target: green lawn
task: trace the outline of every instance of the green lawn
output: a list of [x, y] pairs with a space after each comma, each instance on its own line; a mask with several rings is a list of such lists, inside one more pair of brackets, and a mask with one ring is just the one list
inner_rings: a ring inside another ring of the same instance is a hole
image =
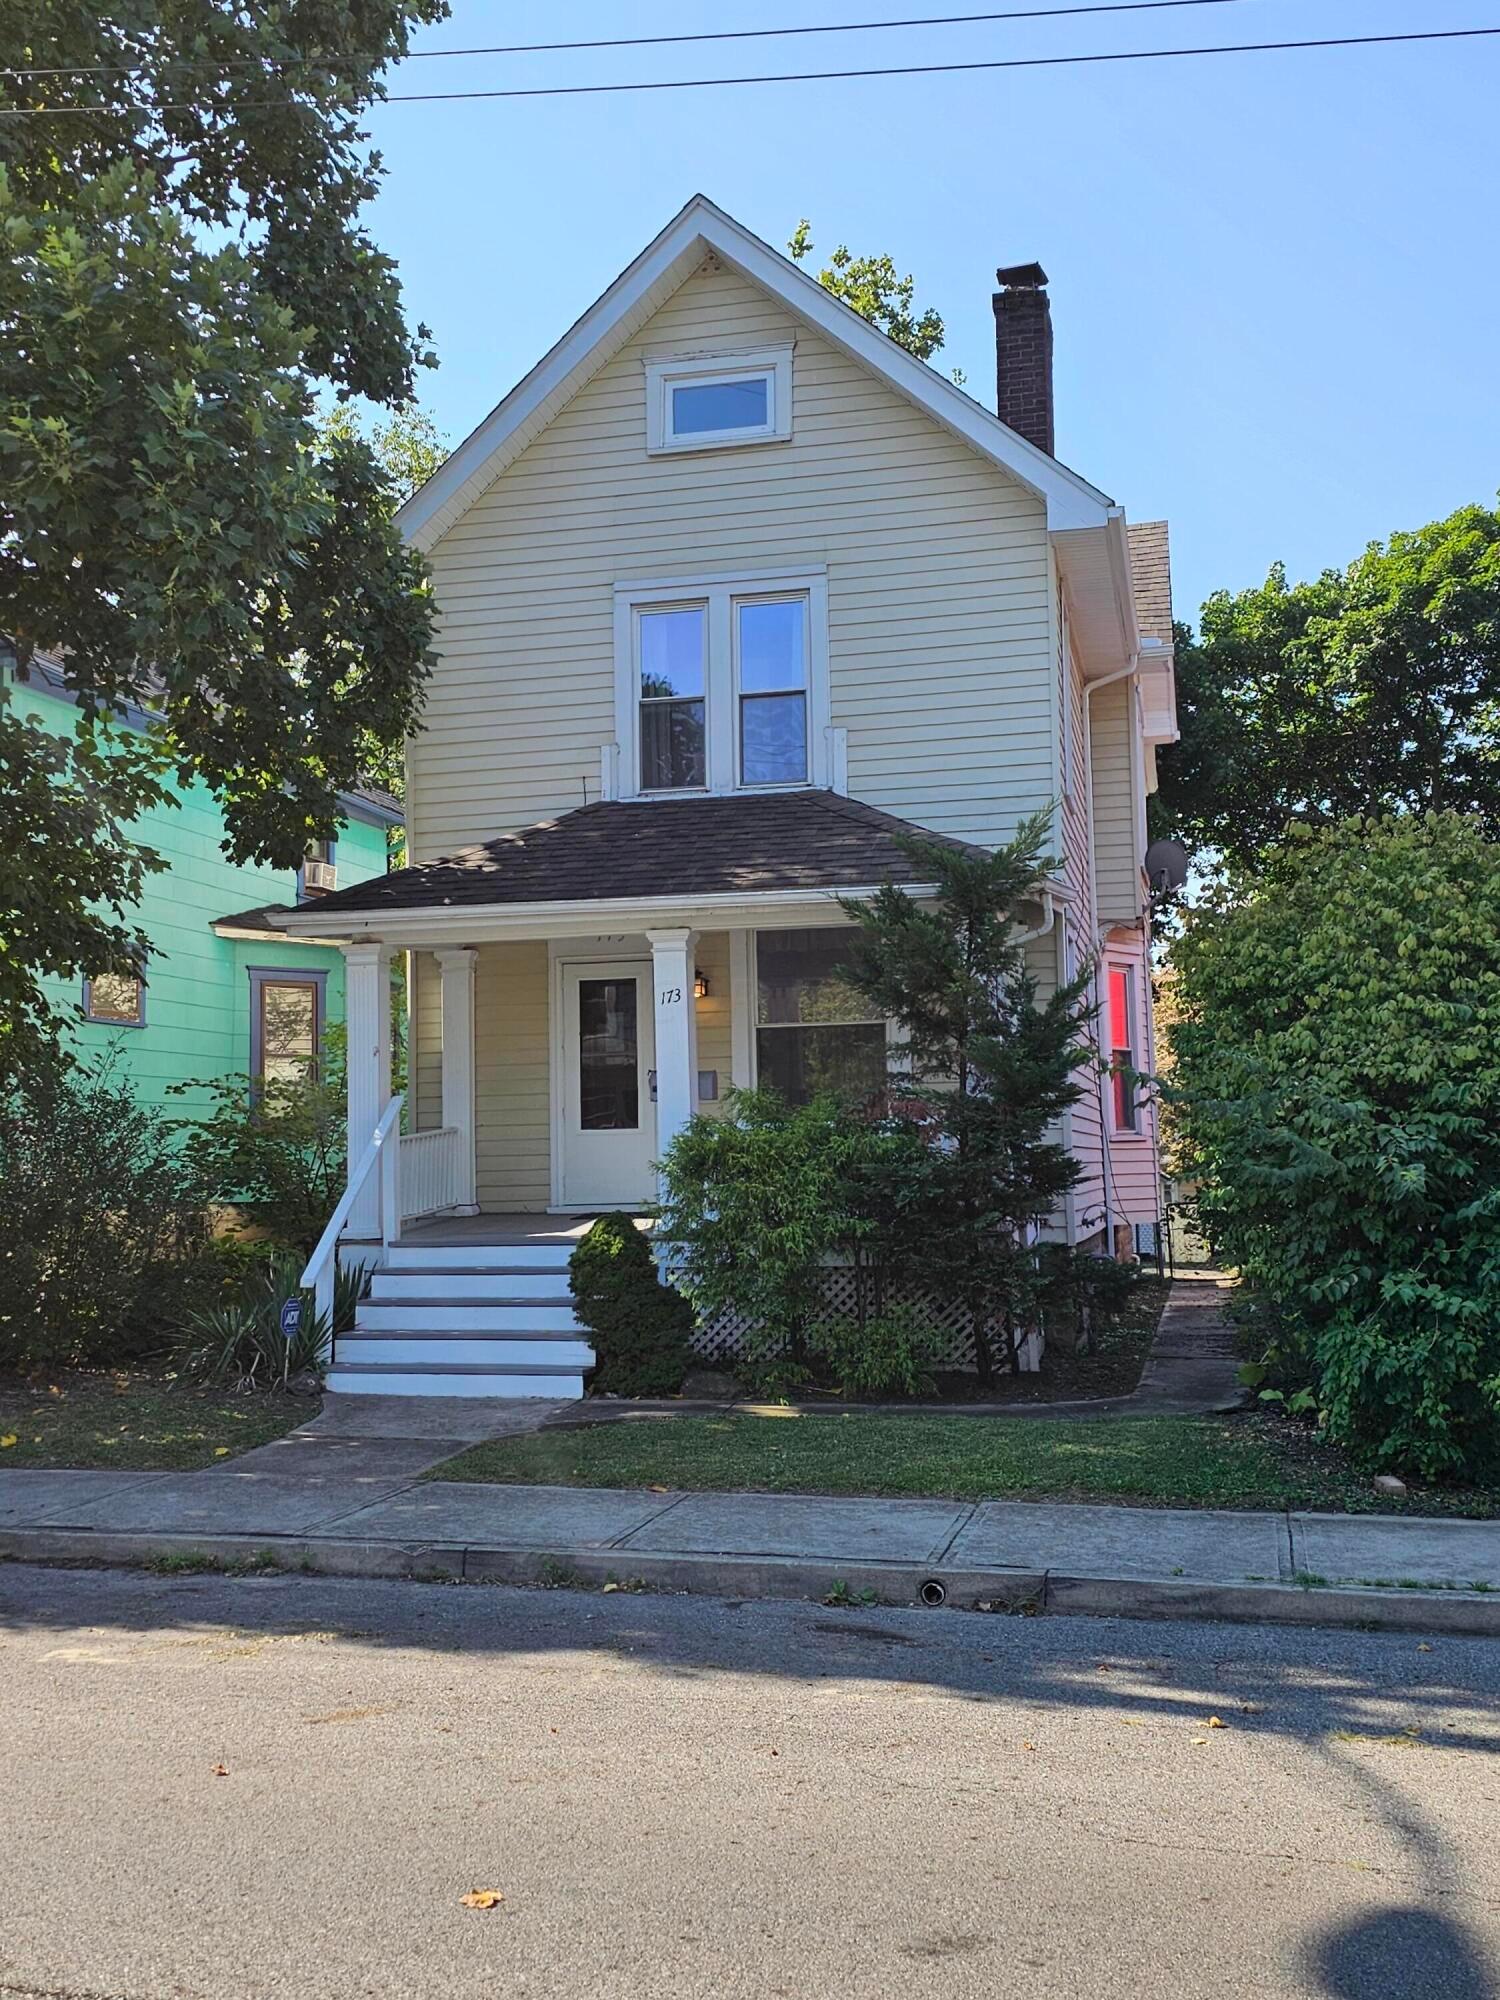
[[1107, 1501], [1146, 1505], [1251, 1508], [1295, 1506], [1337, 1510], [1500, 1514], [1500, 1493], [1415, 1493], [1397, 1509], [1380, 1505], [1366, 1480], [1325, 1449], [1288, 1446], [1254, 1418], [1156, 1418], [1082, 1422], [925, 1415], [804, 1415], [767, 1406], [764, 1413], [626, 1419], [477, 1446], [429, 1476], [459, 1481], [859, 1495]]
[[122, 1468], [134, 1470], [192, 1470], [278, 1438], [316, 1415], [319, 1405], [315, 1398], [197, 1388], [180, 1384], [169, 1376], [151, 1372], [61, 1371], [33, 1381], [0, 1378], [0, 1468]]

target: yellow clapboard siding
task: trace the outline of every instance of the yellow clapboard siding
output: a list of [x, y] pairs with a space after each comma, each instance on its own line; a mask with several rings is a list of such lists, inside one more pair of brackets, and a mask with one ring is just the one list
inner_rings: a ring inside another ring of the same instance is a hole
[[[1053, 753], [1048, 549], [1042, 504], [738, 276], [710, 265], [689, 279], [436, 545], [431, 557], [443, 621], [425, 731], [410, 746], [413, 857], [423, 859], [597, 797], [600, 745], [614, 737], [613, 587], [616, 582], [790, 565], [827, 565], [833, 722], [848, 729], [851, 789], [871, 803], [949, 832], [992, 842], [1050, 796]], [[732, 347], [793, 339], [794, 438], [786, 445], [653, 457], [646, 454], [644, 354], [685, 346]]]

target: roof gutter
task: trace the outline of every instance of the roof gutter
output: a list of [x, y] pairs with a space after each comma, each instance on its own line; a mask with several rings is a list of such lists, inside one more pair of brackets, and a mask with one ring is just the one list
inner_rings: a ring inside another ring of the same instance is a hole
[[[432, 905], [403, 909], [331, 911], [326, 898], [281, 917], [276, 928], [293, 937], [344, 942], [383, 940], [419, 948], [425, 943], [444, 944], [458, 938], [490, 941], [631, 932], [696, 918], [704, 929], [756, 928], [755, 919], [770, 927], [788, 917], [825, 922], [840, 898], [871, 899], [885, 884], [866, 884], [858, 886], [638, 898], [619, 898], [521, 903], [475, 903]], [[913, 898], [928, 899], [938, 896], [938, 884], [901, 884]]]

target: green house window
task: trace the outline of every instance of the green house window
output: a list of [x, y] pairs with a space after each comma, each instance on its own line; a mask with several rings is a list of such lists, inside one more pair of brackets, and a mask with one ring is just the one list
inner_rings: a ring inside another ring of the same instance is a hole
[[326, 978], [325, 972], [256, 968], [251, 970], [251, 1076], [268, 1083], [296, 1083], [315, 1076], [325, 1022]]
[[116, 1026], [143, 1026], [145, 1021], [145, 984], [138, 974], [109, 972], [96, 975], [84, 981], [84, 1012], [88, 1020]]

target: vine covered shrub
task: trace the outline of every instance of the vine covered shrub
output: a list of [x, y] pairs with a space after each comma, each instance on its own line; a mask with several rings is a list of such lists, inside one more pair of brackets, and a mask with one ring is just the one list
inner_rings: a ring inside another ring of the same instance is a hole
[[347, 1111], [342, 1068], [325, 1061], [319, 1078], [267, 1081], [251, 1094], [242, 1075], [181, 1087], [209, 1093], [213, 1109], [199, 1121], [183, 1121], [183, 1150], [187, 1161], [207, 1199], [233, 1207], [276, 1245], [310, 1255], [345, 1188], [347, 1151]]
[[139, 1101], [106, 1059], [101, 1064], [43, 1071], [23, 1078], [0, 1096], [0, 1364], [8, 1366], [126, 1360], [162, 1347], [166, 1329], [184, 1306], [216, 1291], [221, 1280], [203, 1195], [166, 1119]]
[[679, 1390], [691, 1360], [692, 1309], [680, 1292], [660, 1282], [650, 1242], [628, 1215], [602, 1214], [572, 1253], [569, 1270], [577, 1316], [588, 1330], [598, 1363], [589, 1387], [595, 1392], [623, 1395], [669, 1395]]
[[842, 1394], [852, 1397], [917, 1396], [930, 1392], [934, 1386], [931, 1372], [949, 1338], [927, 1315], [913, 1306], [896, 1304], [864, 1317], [842, 1316], [821, 1321], [811, 1334], [811, 1345], [819, 1357], [826, 1362]]
[[873, 1122], [827, 1095], [793, 1108], [772, 1091], [732, 1090], [720, 1118], [696, 1117], [675, 1136], [662, 1162], [664, 1197], [659, 1229], [672, 1246], [672, 1275], [703, 1321], [728, 1311], [746, 1323], [745, 1360], [756, 1379], [787, 1384], [806, 1360], [813, 1329], [828, 1311], [824, 1283], [827, 1261], [836, 1258], [854, 1266], [860, 1323], [884, 1307], [887, 1278], [908, 1256], [909, 1219], [919, 1217], [933, 1171], [931, 1153], [914, 1130], [895, 1121]]
[[1307, 1386], [1330, 1436], [1375, 1465], [1429, 1477], [1490, 1474], [1500, 1467], [1500, 849], [1465, 817], [1436, 815], [1293, 829], [1248, 893], [1227, 888], [1191, 914], [1174, 956], [1182, 1012], [1171, 1033], [1181, 1170], [1198, 1180], [1206, 1233], [1275, 1307], [1281, 1332], [1269, 1364], [1285, 1387]]

